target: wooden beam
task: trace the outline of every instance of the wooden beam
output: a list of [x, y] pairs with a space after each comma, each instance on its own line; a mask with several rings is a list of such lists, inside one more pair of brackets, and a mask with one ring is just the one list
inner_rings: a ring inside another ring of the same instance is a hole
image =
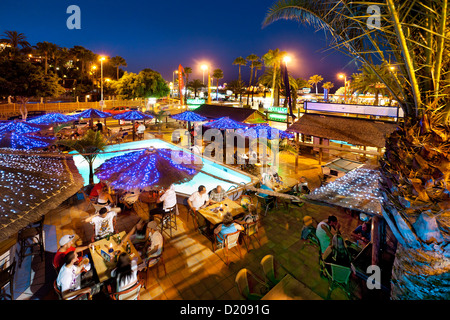
[[380, 257], [381, 244], [382, 222], [378, 216], [374, 215], [372, 218], [371, 240], [372, 244], [372, 265], [379, 265]]
[[381, 152], [371, 151], [354, 149], [339, 147], [331, 146], [329, 145], [315, 144], [299, 142], [297, 143], [301, 146], [304, 146], [322, 149], [327, 149], [340, 151], [344, 151], [354, 153], [366, 154], [378, 156], [382, 156], [384, 154]]

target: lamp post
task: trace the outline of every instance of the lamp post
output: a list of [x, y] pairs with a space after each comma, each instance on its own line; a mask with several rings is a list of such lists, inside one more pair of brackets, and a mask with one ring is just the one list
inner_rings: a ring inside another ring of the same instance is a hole
[[344, 79], [344, 89], [345, 87], [344, 96], [344, 102], [347, 103], [347, 79], [345, 74], [340, 74], [337, 76], [341, 79]]
[[101, 111], [103, 111], [104, 100], [103, 99], [103, 61], [107, 60], [106, 59], [103, 55], [101, 58], [100, 56], [101, 68], [101, 102], [100, 100], [101, 107]]
[[178, 70], [174, 70], [176, 71], [173, 71], [173, 82], [172, 95], [172, 100], [174, 97], [174, 89], [175, 81], [175, 77], [174, 75], [177, 74], [178, 74]]
[[205, 70], [209, 68], [208, 67], [207, 65], [203, 65], [201, 67], [203, 76], [203, 80], [202, 81], [204, 85], [204, 78]]

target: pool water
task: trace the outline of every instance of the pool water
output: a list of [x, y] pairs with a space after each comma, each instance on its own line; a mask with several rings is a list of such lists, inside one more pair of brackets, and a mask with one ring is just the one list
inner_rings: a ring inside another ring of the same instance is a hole
[[[130, 149], [150, 147], [159, 148], [166, 148], [174, 150], [182, 150], [181, 148], [166, 142], [159, 139], [152, 139], [148, 140], [137, 141], [107, 146], [104, 151], [117, 151], [124, 150], [124, 152], [118, 152], [98, 155], [94, 162], [94, 170], [102, 164], [106, 160], [113, 157], [122, 155], [132, 151], [125, 151]], [[178, 193], [189, 195], [196, 191], [200, 185], [204, 185], [209, 192], [212, 189], [219, 185], [226, 191], [234, 185], [228, 182], [220, 180], [200, 172], [190, 181], [179, 185], [175, 185], [175, 191]], [[220, 177], [226, 180], [233, 181], [237, 183], [250, 183], [252, 178], [239, 172], [213, 162], [207, 159], [203, 159], [203, 166], [202, 170], [213, 175]], [[89, 168], [88, 164], [81, 155], [78, 155], [77, 152], [72, 152], [75, 164], [87, 185], [89, 181]], [[99, 182], [98, 178], [94, 175], [94, 183]]]

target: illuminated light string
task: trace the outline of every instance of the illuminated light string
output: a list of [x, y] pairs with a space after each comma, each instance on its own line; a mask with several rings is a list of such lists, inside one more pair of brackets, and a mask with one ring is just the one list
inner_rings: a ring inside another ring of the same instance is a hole
[[254, 139], [262, 137], [270, 140], [274, 139], [293, 138], [294, 138], [294, 134], [271, 127], [267, 125], [257, 125], [255, 126], [246, 128], [245, 130], [239, 129], [236, 132], [244, 136]]
[[40, 125], [49, 125], [57, 123], [62, 123], [69, 122], [73, 121], [73, 118], [60, 113], [48, 113], [41, 116], [36, 117], [29, 120], [27, 122], [32, 123]]
[[204, 126], [211, 128], [224, 130], [227, 129], [244, 129], [248, 127], [246, 124], [236, 121], [233, 120], [228, 117], [222, 117], [218, 119], [209, 123], [204, 124]]
[[170, 116], [174, 119], [181, 121], [194, 122], [198, 122], [207, 120], [208, 119], [204, 117], [191, 111], [186, 111], [179, 114], [174, 115]]
[[359, 168], [349, 172], [345, 175], [328, 184], [313, 191], [308, 197], [315, 200], [324, 201], [330, 203], [338, 203], [342, 206], [363, 211], [370, 213], [376, 214], [380, 213], [382, 198], [378, 188], [379, 174], [378, 170], [373, 170], [365, 168]]
[[107, 112], [103, 112], [99, 110], [90, 108], [92, 109], [88, 109], [78, 114], [71, 116], [72, 119], [87, 118], [105, 118], [112, 117], [112, 114], [111, 114]]
[[128, 121], [132, 121], [148, 119], [152, 119], [155, 118], [151, 115], [146, 114], [137, 110], [131, 110], [133, 111], [129, 111], [113, 116], [114, 119]]
[[20, 135], [28, 133], [32, 133], [37, 132], [42, 130], [43, 128], [35, 124], [25, 122], [21, 121], [11, 121], [1, 124], [0, 125], [0, 135], [5, 134], [9, 132], [15, 132]]

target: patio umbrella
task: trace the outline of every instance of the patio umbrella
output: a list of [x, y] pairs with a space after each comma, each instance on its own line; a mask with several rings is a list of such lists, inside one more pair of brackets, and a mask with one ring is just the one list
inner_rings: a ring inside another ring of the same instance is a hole
[[8, 131], [10, 132], [0, 133], [0, 148], [23, 149], [37, 149], [46, 148], [54, 142], [55, 138], [51, 137], [46, 137], [35, 135], [31, 133], [19, 134], [14, 131]]
[[175, 115], [171, 115], [171, 118], [181, 121], [187, 121], [188, 123], [188, 131], [192, 130], [191, 129], [191, 122], [199, 122], [207, 120], [208, 119], [195, 113], [191, 111], [186, 111]]
[[95, 173], [98, 178], [107, 182], [115, 189], [130, 190], [136, 188], [142, 189], [149, 187], [160, 188], [158, 187], [168, 188], [172, 184], [177, 184], [184, 183], [192, 179], [204, 165], [195, 163], [196, 158], [193, 154], [164, 148], [160, 149], [149, 148], [141, 151], [132, 152], [106, 160], [102, 165], [95, 169]]
[[204, 126], [208, 127], [222, 130], [229, 129], [244, 129], [248, 127], [246, 124], [233, 120], [228, 117], [222, 117], [209, 123], [204, 124]]
[[74, 119], [70, 116], [65, 115], [60, 113], [48, 113], [31, 119], [27, 122], [42, 125], [50, 125], [54, 124], [70, 122]]
[[0, 134], [4, 134], [5, 133], [14, 131], [18, 134], [22, 134], [36, 132], [40, 131], [44, 129], [44, 126], [31, 123], [23, 121], [19, 121], [13, 120], [15, 121], [10, 121], [3, 123], [0, 124]]
[[262, 137], [266, 138], [269, 140], [276, 139], [293, 138], [294, 134], [283, 131], [270, 126], [266, 124], [258, 124], [258, 125], [247, 127], [245, 130], [241, 129], [236, 130], [236, 132], [244, 136], [249, 138], [256, 139]]
[[89, 118], [90, 120], [90, 125], [92, 128], [93, 124], [93, 119], [96, 118], [96, 119], [101, 118], [105, 118], [112, 117], [112, 114], [95, 109], [91, 108], [92, 109], [88, 109], [78, 114], [71, 116], [72, 119], [76, 120], [82, 118]]
[[134, 122], [140, 120], [152, 119], [155, 118], [151, 115], [149, 115], [137, 110], [132, 110], [113, 116], [114, 119], [128, 121], [132, 121], [133, 133], [133, 142], [135, 139], [135, 129]]

